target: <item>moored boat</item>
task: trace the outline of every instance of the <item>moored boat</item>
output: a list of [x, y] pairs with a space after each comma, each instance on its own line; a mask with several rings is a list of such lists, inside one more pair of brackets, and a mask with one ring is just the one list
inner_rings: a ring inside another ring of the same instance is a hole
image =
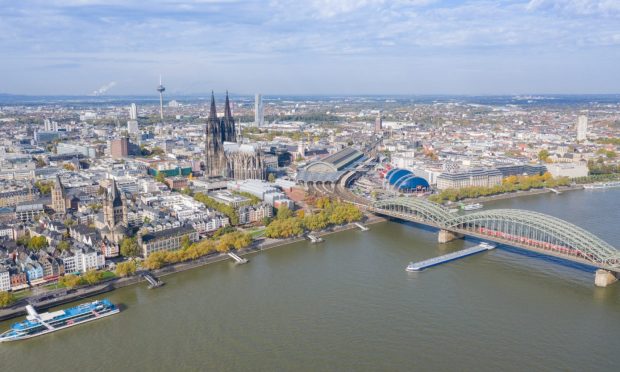
[[470, 211], [477, 210], [483, 208], [483, 205], [479, 203], [475, 203], [471, 204], [463, 205], [462, 208], [465, 211]]
[[25, 307], [28, 314], [25, 321], [14, 323], [11, 328], [0, 335], [0, 342], [14, 341], [31, 338], [63, 329], [118, 313], [121, 310], [107, 299], [104, 299], [78, 305], [68, 309], [49, 312], [39, 314], [30, 304]]

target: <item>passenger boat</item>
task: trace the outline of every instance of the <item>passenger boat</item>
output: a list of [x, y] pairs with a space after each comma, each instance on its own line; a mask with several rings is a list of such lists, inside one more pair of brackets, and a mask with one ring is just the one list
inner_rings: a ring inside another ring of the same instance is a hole
[[462, 208], [465, 211], [470, 211], [477, 210], [483, 208], [483, 205], [479, 203], [472, 203], [474, 204], [463, 205]]
[[25, 321], [14, 323], [11, 328], [0, 335], [0, 342], [15, 341], [34, 337], [57, 331], [63, 329], [118, 313], [121, 310], [107, 299], [104, 299], [78, 305], [68, 309], [52, 312], [48, 312], [39, 314], [30, 304], [25, 307], [28, 314]]
[[584, 189], [603, 189], [616, 187], [620, 187], [620, 181], [615, 181], [611, 182], [597, 183], [592, 184], [588, 184], [584, 185]]

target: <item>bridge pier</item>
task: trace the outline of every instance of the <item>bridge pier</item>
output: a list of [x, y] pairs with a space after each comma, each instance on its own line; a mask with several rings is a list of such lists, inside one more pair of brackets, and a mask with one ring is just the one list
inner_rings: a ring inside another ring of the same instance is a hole
[[597, 269], [595, 275], [595, 285], [599, 287], [606, 287], [614, 283], [618, 280], [617, 276], [613, 273], [609, 271], [602, 269]]
[[461, 234], [450, 231], [448, 230], [442, 229], [439, 231], [438, 238], [438, 242], [441, 243], [446, 243], [454, 240], [463, 238], [463, 235]]

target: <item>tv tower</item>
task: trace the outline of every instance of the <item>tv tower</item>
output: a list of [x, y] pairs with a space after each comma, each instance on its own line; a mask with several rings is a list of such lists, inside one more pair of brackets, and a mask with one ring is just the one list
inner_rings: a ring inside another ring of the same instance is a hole
[[165, 87], [162, 85], [162, 81], [161, 76], [160, 74], [160, 81], [159, 85], [156, 90], [159, 92], [160, 102], [160, 117], [163, 123], [163, 92], [165, 91]]

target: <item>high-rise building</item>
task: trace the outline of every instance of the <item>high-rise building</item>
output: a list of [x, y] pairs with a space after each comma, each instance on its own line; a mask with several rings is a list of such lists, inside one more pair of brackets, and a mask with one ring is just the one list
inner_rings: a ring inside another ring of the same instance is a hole
[[130, 120], [127, 121], [127, 130], [130, 135], [138, 136], [139, 132], [139, 128], [137, 118], [137, 107], [135, 103], [132, 103], [129, 109]]
[[137, 107], [135, 103], [132, 103], [129, 109], [130, 119], [131, 120], [137, 120]]
[[53, 132], [57, 132], [58, 130], [58, 123], [49, 119], [45, 119], [44, 122], [44, 131]]
[[263, 103], [262, 96], [259, 92], [255, 96], [255, 126], [260, 127], [264, 126], [264, 107]]
[[383, 130], [381, 113], [379, 112], [376, 117], [374, 131], [376, 132], [380, 132]]
[[118, 159], [127, 157], [129, 152], [129, 143], [128, 138], [124, 137], [115, 139], [110, 142], [110, 154], [113, 159]]
[[162, 80], [160, 75], [160, 81], [159, 85], [156, 90], [159, 92], [160, 104], [160, 118], [163, 122], [163, 92], [165, 91], [165, 87], [162, 84]]
[[587, 116], [583, 115], [578, 116], [577, 127], [577, 141], [585, 141], [587, 138], [588, 124], [588, 120]]

